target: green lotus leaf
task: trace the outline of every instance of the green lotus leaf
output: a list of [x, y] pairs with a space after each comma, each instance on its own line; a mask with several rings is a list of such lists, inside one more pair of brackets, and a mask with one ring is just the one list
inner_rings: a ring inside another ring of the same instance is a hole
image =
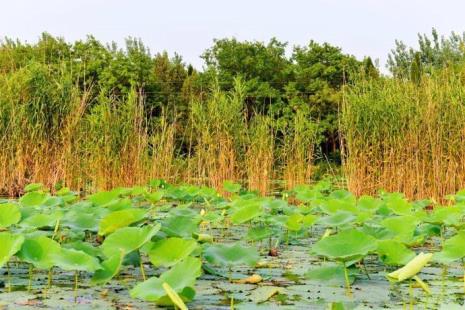
[[313, 253], [333, 259], [345, 262], [360, 259], [367, 255], [370, 252], [376, 250], [377, 246], [376, 239], [360, 231], [353, 229], [345, 230], [335, 235], [329, 236], [318, 241], [312, 248]]
[[24, 241], [24, 237], [21, 235], [12, 234], [8, 232], [0, 232], [0, 268], [9, 261], [9, 259], [19, 251]]
[[24, 192], [31, 192], [40, 190], [44, 187], [42, 183], [33, 183], [26, 185], [24, 188]]
[[411, 243], [414, 239], [414, 234], [417, 227], [420, 222], [416, 217], [409, 215], [401, 216], [390, 217], [383, 220], [380, 224], [395, 234], [394, 239], [406, 243]]
[[16, 204], [10, 203], [2, 203], [4, 204], [0, 204], [0, 228], [6, 228], [19, 222], [21, 218], [21, 213], [19, 208]]
[[52, 258], [54, 265], [64, 270], [69, 271], [82, 271], [93, 272], [97, 270], [102, 268], [99, 263], [98, 259], [82, 251], [71, 249], [62, 248], [59, 252], [53, 254]]
[[146, 211], [143, 209], [136, 209], [132, 208], [130, 209], [126, 209], [118, 211], [112, 212], [107, 215], [100, 221], [99, 228], [99, 235], [107, 235], [111, 233], [120, 228], [128, 226], [143, 219], [145, 217]]
[[397, 193], [393, 193], [388, 196], [387, 196], [385, 201], [386, 203], [386, 207], [391, 210], [394, 214], [401, 215], [407, 215], [411, 214], [413, 209], [413, 205], [409, 202], [401, 195]]
[[356, 220], [356, 216], [352, 213], [347, 211], [338, 211], [333, 214], [328, 216], [322, 217], [317, 221], [319, 224], [324, 225], [330, 227], [335, 227], [344, 225], [352, 222]]
[[255, 227], [252, 227], [248, 230], [246, 238], [248, 239], [246, 240], [252, 240], [257, 241], [265, 239], [270, 237], [272, 234], [273, 233], [271, 229], [267, 226], [259, 226]]
[[88, 200], [92, 202], [95, 206], [105, 207], [107, 205], [111, 203], [115, 200], [119, 198], [119, 193], [116, 191], [101, 191], [87, 197]]
[[224, 181], [223, 186], [224, 191], [231, 193], [237, 193], [240, 191], [241, 187], [241, 185], [237, 183], [235, 183], [231, 181], [227, 180], [228, 181]]
[[[334, 264], [328, 263], [318, 267], [314, 267], [308, 270], [305, 274], [305, 278], [312, 281], [316, 281], [320, 282], [323, 281], [329, 285], [335, 284], [345, 284], [345, 275], [344, 266], [340, 264]], [[350, 283], [353, 283], [358, 272], [352, 268], [348, 270], [348, 274]]]
[[459, 231], [456, 235], [446, 240], [443, 245], [442, 251], [434, 253], [433, 260], [440, 263], [447, 264], [465, 257], [465, 231]]
[[236, 207], [231, 215], [231, 221], [235, 224], [242, 224], [251, 220], [263, 214], [264, 210], [262, 205], [260, 202], [253, 200], [254, 201], [243, 203], [245, 204], [239, 207]]
[[107, 258], [108, 258], [121, 251], [126, 255], [127, 254], [140, 248], [152, 238], [160, 229], [160, 225], [158, 224], [153, 226], [137, 227], [127, 227], [121, 228], [117, 230], [111, 234], [106, 238], [101, 246], [102, 251]]
[[80, 241], [73, 241], [75, 242], [71, 242], [63, 244], [62, 243], [62, 247], [66, 248], [71, 249], [82, 251], [94, 257], [101, 256], [101, 249], [97, 247], [94, 247], [91, 243]]
[[201, 263], [200, 259], [192, 257], [187, 257], [187, 258], [174, 266], [159, 277], [153, 277], [139, 284], [130, 291], [130, 297], [142, 299], [148, 301], [158, 302], [168, 296], [163, 287], [163, 283], [168, 283], [175, 292], [177, 292], [184, 301], [190, 301], [185, 297], [194, 297], [190, 294], [183, 294], [185, 289], [194, 287], [196, 279], [201, 275]]
[[60, 244], [57, 242], [47, 237], [43, 236], [38, 236], [34, 237], [26, 238], [20, 250], [17, 255], [22, 261], [32, 264], [35, 267], [41, 269], [49, 269], [54, 266], [54, 256], [60, 252]]
[[22, 206], [27, 207], [32, 207], [44, 205], [46, 201], [47, 201], [49, 197], [48, 194], [39, 192], [32, 191], [34, 192], [29, 192], [22, 196], [19, 200]]
[[358, 200], [357, 205], [358, 209], [359, 209], [372, 212], [376, 212], [381, 206], [383, 202], [379, 199], [377, 199], [371, 196], [363, 195]]
[[453, 226], [457, 227], [463, 224], [463, 219], [464, 213], [462, 209], [456, 206], [450, 206], [446, 207], [437, 207], [431, 212], [430, 216], [425, 219], [425, 221], [430, 223], [441, 224], [449, 226]]
[[321, 210], [326, 213], [329, 214], [333, 214], [337, 212], [345, 212], [355, 214], [358, 210], [355, 204], [355, 203], [356, 202], [351, 199], [347, 200], [333, 199], [328, 199], [324, 203], [320, 205]]
[[290, 215], [286, 223], [286, 228], [290, 231], [298, 231], [302, 229], [302, 222], [304, 218], [305, 217], [301, 214], [299, 213], [295, 213], [291, 215]]
[[162, 226], [162, 231], [166, 233], [168, 236], [172, 237], [191, 238], [194, 233], [198, 233], [199, 228], [198, 225], [200, 221], [199, 219], [193, 218], [189, 216], [169, 216], [163, 221]]
[[318, 220], [318, 216], [312, 214], [308, 214], [303, 217], [302, 222], [303, 226], [308, 228], [309, 227], [315, 224]]
[[171, 237], [173, 238], [163, 239], [158, 241], [153, 244], [148, 254], [150, 258], [151, 263], [156, 267], [169, 267], [174, 265], [188, 256], [197, 248], [197, 242], [193, 240], [186, 240], [175, 237]]
[[101, 263], [101, 269], [97, 270], [94, 274], [90, 282], [95, 285], [100, 284], [104, 284], [111, 280], [115, 276], [118, 274], [123, 262], [124, 256], [124, 252], [119, 252], [110, 257], [106, 260]]
[[63, 215], [63, 213], [59, 211], [57, 211], [51, 214], [40, 213], [38, 214], [34, 214], [21, 221], [20, 225], [24, 227], [40, 228], [45, 227], [55, 227], [56, 224], [58, 220], [60, 220]]
[[88, 213], [77, 210], [71, 210], [64, 215], [61, 225], [68, 227], [75, 230], [86, 230], [96, 232], [98, 228], [100, 216], [94, 213]]
[[384, 264], [394, 266], [404, 265], [410, 261], [415, 256], [415, 252], [406, 247], [404, 244], [399, 242], [395, 240], [379, 240], [378, 243], [377, 253]]
[[259, 258], [259, 254], [256, 249], [257, 248], [242, 246], [236, 242], [232, 244], [217, 244], [208, 246], [204, 251], [204, 256], [207, 261], [213, 264], [222, 266], [245, 265], [254, 266], [258, 262]]
[[159, 201], [163, 198], [164, 194], [164, 191], [160, 190], [159, 190], [157, 191], [156, 191], [147, 195], [147, 199], [152, 203], [155, 203]]

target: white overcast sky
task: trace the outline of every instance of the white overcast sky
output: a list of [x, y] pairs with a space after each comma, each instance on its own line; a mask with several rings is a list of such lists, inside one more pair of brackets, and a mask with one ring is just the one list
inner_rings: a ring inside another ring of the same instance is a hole
[[267, 41], [273, 36], [292, 45], [304, 45], [311, 39], [321, 42], [327, 42], [342, 47], [344, 51], [360, 58], [367, 55], [379, 60], [383, 69], [388, 52], [393, 46], [396, 38], [415, 46], [417, 33], [430, 33], [433, 26], [442, 34], [448, 34], [452, 31], [461, 32], [465, 31], [465, 1], [453, 0], [434, 1], [430, 0], [290, 0], [283, 1], [269, 0], [168, 0], [160, 1], [138, 0], [6, 0], [0, 4], [0, 37], [18, 38], [33, 43], [43, 31], [63, 37], [69, 41], [85, 38], [86, 34], [92, 34], [101, 41], [122, 43], [127, 36], [140, 37], [153, 53], [165, 50], [172, 54], [177, 51], [186, 61], [201, 69], [203, 62], [199, 57], [205, 49], [211, 46], [214, 38], [235, 37], [241, 40], [254, 40]]

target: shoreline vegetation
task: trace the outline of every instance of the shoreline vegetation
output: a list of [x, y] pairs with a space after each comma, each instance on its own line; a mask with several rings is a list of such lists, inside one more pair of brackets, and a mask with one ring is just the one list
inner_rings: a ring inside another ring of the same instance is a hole
[[27, 183], [40, 182], [50, 189], [56, 184], [87, 192], [146, 183], [149, 179], [164, 179], [171, 183], [186, 183], [210, 186], [220, 190], [224, 180], [238, 181], [248, 188], [267, 195], [276, 185], [285, 190], [330, 175], [342, 178], [350, 191], [358, 195], [375, 193], [380, 189], [403, 192], [407, 197], [440, 199], [463, 188], [465, 175], [464, 47], [464, 37], [453, 33], [448, 37], [439, 37], [434, 28], [431, 36], [419, 35], [419, 49], [408, 48], [399, 40], [389, 56], [388, 68], [392, 75], [383, 75], [369, 57], [360, 60], [327, 43], [320, 44], [312, 41], [306, 46], [296, 46], [288, 58], [285, 53], [287, 44], [274, 39], [267, 43], [220, 39], [204, 52], [205, 67], [200, 71], [184, 63], [180, 56], [169, 57], [167, 53], [152, 54], [140, 40], [129, 38], [123, 50], [114, 44], [104, 45], [92, 37], [72, 43], [44, 33], [37, 43], [29, 44], [5, 38], [0, 45], [0, 195], [19, 196]]

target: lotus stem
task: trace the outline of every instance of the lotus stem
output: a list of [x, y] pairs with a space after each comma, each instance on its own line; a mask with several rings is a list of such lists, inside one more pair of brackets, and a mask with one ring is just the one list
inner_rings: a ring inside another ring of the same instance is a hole
[[50, 289], [52, 284], [53, 270], [52, 271], [53, 267], [51, 267], [48, 272], [48, 281], [47, 288]]
[[347, 267], [345, 261], [343, 264], [344, 269], [345, 285], [346, 283], [347, 296], [351, 297], [352, 296], [350, 282], [349, 278], [348, 273]]
[[141, 261], [139, 268], [140, 266], [140, 270], [142, 277], [143, 281], [146, 281], [146, 276], [143, 264]]
[[463, 263], [463, 259], [462, 257], [463, 268], [464, 268], [463, 274], [463, 278], [464, 290], [464, 294], [465, 292], [465, 263]]
[[11, 288], [11, 281], [10, 266], [9, 262], [6, 263], [7, 271], [7, 275], [8, 289], [8, 293], [11, 293], [12, 289]]
[[29, 277], [28, 288], [28, 292], [30, 292], [32, 288], [32, 283], [33, 271], [33, 267], [31, 263], [29, 266]]
[[230, 299], [230, 310], [234, 310], [234, 296], [232, 295]]
[[74, 298], [76, 304], [77, 302], [77, 297], [78, 283], [79, 271], [76, 270], [75, 272], [74, 279]]
[[54, 240], [59, 229], [60, 221], [60, 220], [59, 218], [56, 222], [56, 225], [55, 225], [53, 234], [51, 238], [53, 240]]
[[412, 281], [409, 281], [409, 301], [410, 309], [413, 309], [413, 290]]

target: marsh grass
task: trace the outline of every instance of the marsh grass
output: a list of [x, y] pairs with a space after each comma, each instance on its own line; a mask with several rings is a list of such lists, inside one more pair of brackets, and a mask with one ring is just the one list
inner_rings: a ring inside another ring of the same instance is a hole
[[404, 192], [409, 198], [421, 198], [428, 197], [439, 199], [465, 186], [465, 105], [464, 70], [450, 69], [434, 71], [431, 75], [423, 75], [420, 82], [413, 82], [387, 78], [359, 81], [347, 90], [343, 105], [342, 118], [342, 129], [345, 148], [344, 170], [348, 180], [349, 189], [357, 194], [374, 192], [381, 188], [386, 190]]
[[310, 180], [314, 143], [308, 132], [308, 124], [314, 124], [303, 116], [297, 116], [295, 121], [282, 130], [271, 115], [254, 114], [250, 116], [245, 111], [245, 85], [238, 79], [231, 91], [223, 91], [215, 84], [203, 97], [193, 97], [185, 118], [170, 117], [163, 110], [160, 116], [147, 118], [147, 104], [143, 93], [133, 87], [125, 96], [91, 86], [84, 90], [74, 83], [65, 67], [61, 73], [54, 72], [46, 65], [34, 64], [0, 76], [0, 193], [13, 196], [20, 194], [26, 183], [41, 182], [51, 189], [58, 183], [86, 191], [93, 191], [145, 183], [148, 179], [159, 178], [172, 182], [185, 182], [208, 185], [220, 190], [225, 180], [237, 181], [263, 194], [270, 192], [273, 179], [285, 179], [289, 187]]

